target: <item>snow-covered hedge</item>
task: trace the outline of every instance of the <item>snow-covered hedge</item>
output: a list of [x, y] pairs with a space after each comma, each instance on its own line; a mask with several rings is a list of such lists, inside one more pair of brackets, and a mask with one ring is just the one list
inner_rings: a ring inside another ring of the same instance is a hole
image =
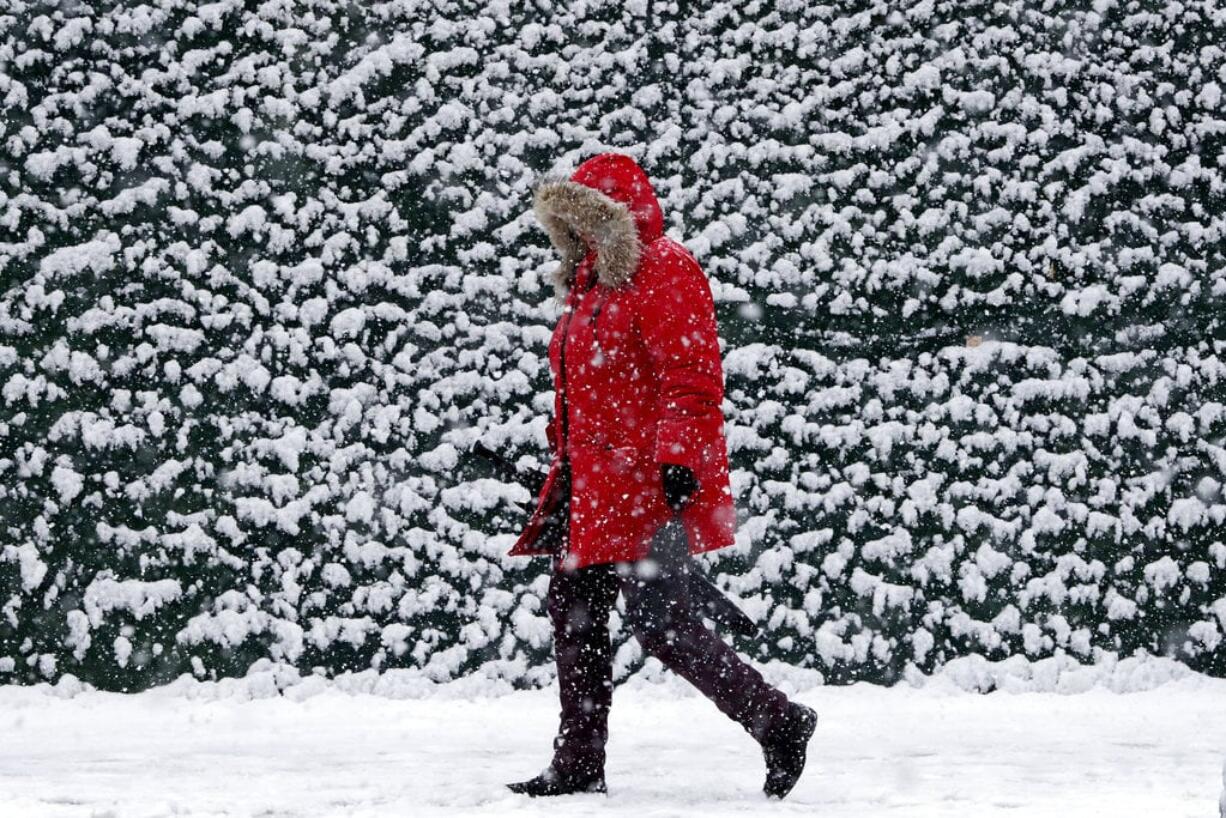
[[[527, 206], [537, 174], [612, 147], [636, 154], [657, 183], [670, 231], [694, 250], [712, 280], [725, 347], [728, 433], [741, 520], [738, 546], [703, 560], [767, 627], [754, 655], [817, 670], [828, 679], [892, 681], [963, 656], [1093, 659], [1149, 651], [1226, 675], [1226, 361], [1223, 193], [1226, 189], [1226, 12], [1213, 2], [973, 3], [568, 3], [294, 0], [68, 4], [9, 1], [0, 12], [0, 682], [75, 677], [102, 687], [135, 690], [191, 672], [205, 679], [240, 674], [260, 659], [333, 674], [404, 666], [438, 681], [476, 671], [520, 686], [550, 678], [543, 565], [504, 557], [531, 499], [463, 454], [480, 437], [527, 464], [541, 458], [550, 396], [544, 344], [557, 313], [547, 281], [552, 255]], [[619, 676], [642, 665], [636, 645], [617, 627]]]

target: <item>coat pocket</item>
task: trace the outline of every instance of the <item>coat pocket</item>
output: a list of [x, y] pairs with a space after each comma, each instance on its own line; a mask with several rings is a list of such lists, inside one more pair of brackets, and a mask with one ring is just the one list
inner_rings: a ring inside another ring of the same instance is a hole
[[622, 513], [636, 518], [650, 513], [664, 502], [658, 469], [651, 450], [634, 447], [614, 447], [607, 450], [607, 461], [610, 481], [617, 496], [611, 505]]

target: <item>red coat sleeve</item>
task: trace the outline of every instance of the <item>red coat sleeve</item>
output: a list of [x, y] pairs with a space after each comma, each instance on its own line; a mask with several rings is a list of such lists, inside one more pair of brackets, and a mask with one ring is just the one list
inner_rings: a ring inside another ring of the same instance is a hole
[[714, 305], [709, 282], [697, 262], [681, 248], [675, 246], [664, 251], [649, 265], [640, 288], [637, 315], [637, 327], [658, 382], [659, 418], [654, 452], [656, 462], [685, 465], [700, 474], [702, 463], [711, 456], [710, 446], [721, 442], [723, 378]]

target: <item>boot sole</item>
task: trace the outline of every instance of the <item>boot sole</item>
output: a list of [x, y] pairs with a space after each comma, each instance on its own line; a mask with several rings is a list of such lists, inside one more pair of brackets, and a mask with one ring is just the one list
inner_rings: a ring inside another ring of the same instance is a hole
[[554, 797], [570, 795], [597, 794], [607, 794], [607, 787], [603, 781], [571, 789], [535, 790], [522, 784], [509, 784], [505, 785], [511, 792], [533, 798], [544, 797]]

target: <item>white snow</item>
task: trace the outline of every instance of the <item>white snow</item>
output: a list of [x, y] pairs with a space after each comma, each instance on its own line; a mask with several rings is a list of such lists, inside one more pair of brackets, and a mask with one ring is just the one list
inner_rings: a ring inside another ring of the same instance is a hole
[[98, 575], [85, 590], [82, 604], [92, 627], [101, 627], [106, 614], [113, 610], [127, 611], [138, 620], [155, 613], [157, 609], [179, 598], [183, 589], [177, 580], [168, 579], [153, 581], [145, 581], [133, 579], [117, 580], [110, 576], [107, 570]]
[[[1219, 480], [1226, 471], [1226, 346], [1211, 325], [1226, 294], [1223, 228], [1221, 3], [1178, 4], [1146, 13], [1106, 0], [1005, 14], [986, 27], [922, 0], [880, 15], [839, 3], [719, 4], [663, 28], [664, 71], [643, 39], [650, 4], [491, 4], [457, 15], [452, 4], [314, 2], [300, 15], [282, 3], [41, 3], [0, 23], [0, 117], [5, 145], [0, 311], [0, 503], [6, 510], [0, 564], [0, 683], [65, 672], [145, 687], [163, 672], [238, 673], [252, 651], [339, 667], [412, 663], [435, 678], [490, 668], [519, 683], [539, 679], [550, 630], [537, 568], [505, 555], [532, 497], [464, 456], [477, 438], [539, 464], [554, 397], [546, 354], [557, 313], [546, 292], [555, 255], [530, 208], [534, 176], [610, 148], [636, 154], [656, 185], [670, 233], [696, 253], [718, 302], [728, 439], [739, 524], [736, 548], [703, 559], [767, 629], [766, 652], [860, 678], [914, 655], [936, 664], [974, 648], [1032, 657], [1148, 643], [1219, 670], [1226, 618], [1226, 505]], [[636, 646], [615, 628], [619, 672], [637, 663]], [[80, 116], [119, 92], [126, 104], [107, 117]], [[86, 559], [61, 543], [96, 538], [100, 547]], [[166, 643], [172, 668], [149, 657]]]
[[40, 272], [50, 278], [65, 277], [88, 271], [98, 274], [110, 272], [115, 267], [115, 255], [120, 249], [119, 237], [109, 232], [99, 239], [87, 241], [77, 245], [62, 247], [48, 254], [40, 263]]
[[1179, 673], [1148, 690], [1120, 693], [1113, 689], [1144, 688], [1144, 668], [1162, 670], [1159, 662], [1093, 673], [1103, 683], [1081, 693], [999, 692], [984, 696], [962, 690], [970, 672], [988, 667], [970, 662], [921, 686], [807, 687], [798, 694], [785, 679], [784, 688], [820, 713], [807, 771], [787, 801], [769, 804], [760, 793], [763, 763], [754, 741], [680, 680], [635, 678], [615, 692], [607, 770], [609, 793], [544, 802], [512, 794], [502, 784], [534, 775], [547, 763], [558, 711], [555, 689], [508, 693], [481, 679], [436, 686], [387, 683], [391, 675], [357, 674], [347, 684], [266, 672], [221, 684], [183, 681], [133, 696], [80, 690], [80, 683], [0, 688], [0, 815], [27, 818], [186, 816], [216, 818], [239, 816], [627, 815], [735, 815], [770, 814], [841, 816], [1093, 816], [1211, 816], [1222, 793], [1226, 732], [1226, 681]]

